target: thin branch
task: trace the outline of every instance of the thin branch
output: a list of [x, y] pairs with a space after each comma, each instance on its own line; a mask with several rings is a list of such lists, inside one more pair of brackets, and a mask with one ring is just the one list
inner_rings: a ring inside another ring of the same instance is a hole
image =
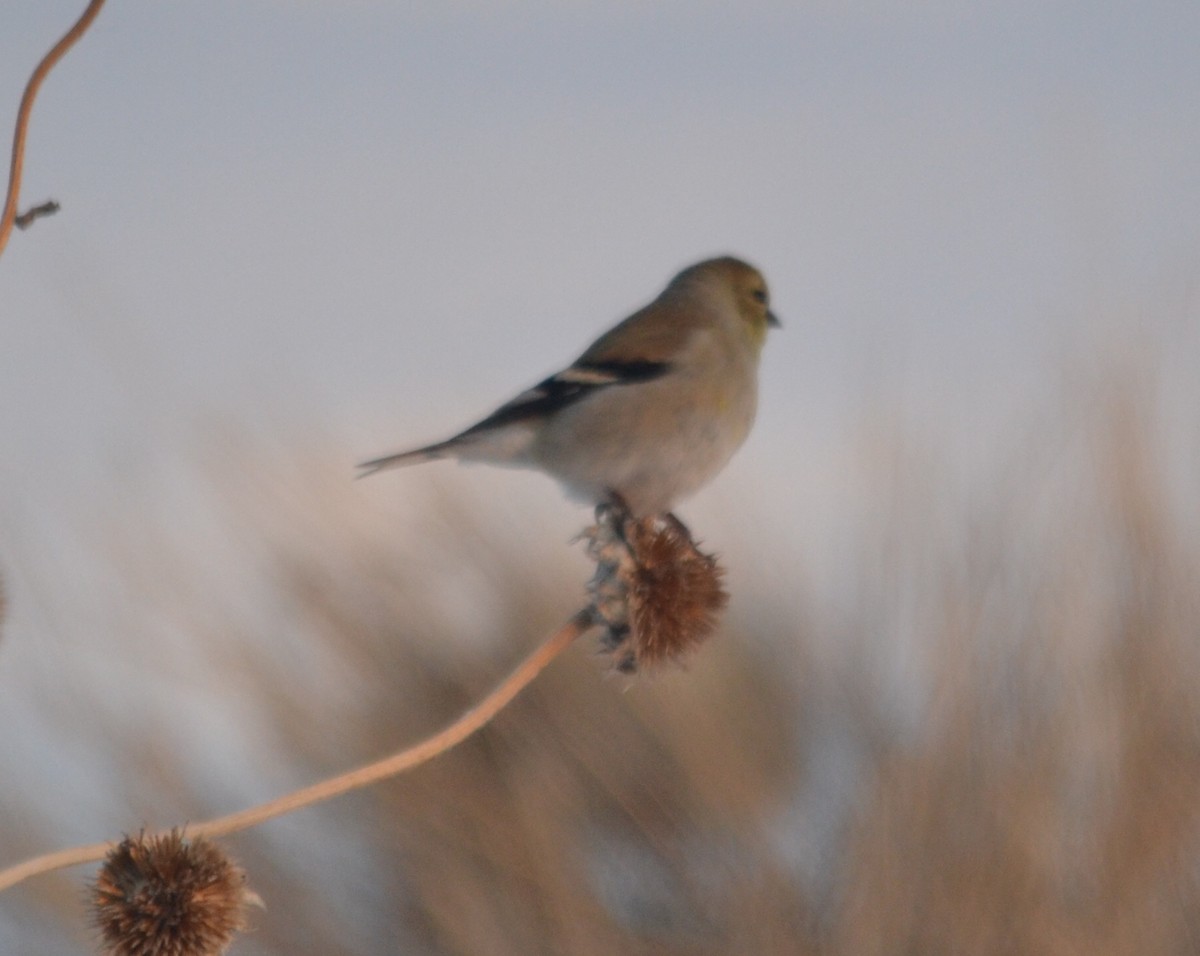
[[483, 727], [523, 689], [560, 653], [593, 624], [592, 611], [588, 609], [577, 614], [537, 649], [485, 698], [442, 731], [392, 756], [249, 809], [188, 827], [188, 834], [196, 836], [216, 837], [239, 831], [293, 811], [371, 784], [414, 768], [453, 747]]
[[14, 224], [18, 229], [25, 230], [36, 220], [57, 213], [60, 209], [59, 203], [54, 200], [49, 200], [30, 208], [15, 217]]
[[[243, 830], [274, 818], [366, 786], [411, 769], [450, 749], [486, 725], [560, 653], [595, 624], [594, 612], [589, 608], [579, 612], [521, 663], [508, 677], [482, 700], [443, 730], [393, 755], [254, 807], [211, 820], [186, 826], [188, 837], [216, 837]], [[58, 869], [102, 859], [113, 846], [111, 841], [61, 850], [34, 858], [0, 871], [0, 892], [30, 877]]]
[[17, 215], [16, 210], [19, 196], [23, 166], [26, 134], [33, 103], [42, 83], [49, 72], [86, 31], [99, 13], [105, 0], [91, 0], [78, 20], [44, 57], [34, 70], [26, 86], [19, 106], [14, 135], [8, 187], [5, 204], [0, 216], [0, 255], [5, 248]]

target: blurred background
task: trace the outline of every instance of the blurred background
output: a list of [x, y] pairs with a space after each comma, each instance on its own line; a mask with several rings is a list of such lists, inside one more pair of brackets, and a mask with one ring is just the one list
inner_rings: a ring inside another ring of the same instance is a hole
[[[693, 260], [730, 251], [763, 267], [784, 325], [765, 351], [759, 425], [733, 464], [680, 514], [726, 565], [732, 601], [720, 631], [684, 669], [625, 680], [581, 641], [482, 734], [413, 774], [224, 841], [267, 904], [234, 954], [1127, 954], [1200, 952], [1200, 124], [1200, 7], [1191, 2], [921, 2], [573, 3], [163, 3], [112, 2], [42, 88], [30, 130], [22, 209], [53, 196], [63, 211], [14, 236], [0, 261], [0, 424], [6, 453], [0, 461], [0, 860], [225, 813], [398, 748], [454, 718], [580, 605], [590, 568], [571, 537], [591, 519], [540, 475], [438, 465], [352, 482], [355, 461], [447, 434], [553, 370]], [[0, 898], [0, 952], [91, 952], [82, 868], [30, 881]], [[27, 74], [84, 4], [13, 1], [0, 14], [0, 114], [12, 119]]]

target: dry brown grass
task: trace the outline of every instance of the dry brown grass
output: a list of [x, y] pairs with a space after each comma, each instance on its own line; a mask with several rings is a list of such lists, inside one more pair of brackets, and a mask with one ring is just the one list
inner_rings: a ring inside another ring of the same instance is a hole
[[[1195, 502], [1171, 500], [1153, 406], [1137, 387], [1108, 399], [975, 501], [961, 526], [935, 506], [936, 488], [901, 463], [880, 520], [862, 541], [861, 598], [848, 616], [813, 609], [812, 621], [836, 620], [865, 666], [880, 655], [881, 627], [915, 635], [914, 694], [907, 705], [881, 699], [878, 671], [823, 661], [807, 623], [740, 602], [736, 586], [725, 628], [678, 674], [633, 682], [605, 677], [604, 663], [581, 649], [561, 660], [488, 728], [453, 752], [407, 776], [231, 840], [266, 908], [234, 954], [725, 954], [1121, 956], [1200, 953], [1200, 544], [1192, 536]], [[277, 486], [282, 467], [240, 462], [237, 483], [223, 466], [215, 497], [243, 544], [239, 559], [202, 570], [185, 542], [103, 535], [127, 584], [132, 616], [156, 620], [124, 635], [146, 681], [174, 681], [183, 697], [230, 709], [252, 763], [204, 777], [169, 727], [120, 723], [128, 693], [101, 706], [94, 744], [127, 770], [113, 799], [132, 829], [209, 816], [385, 752], [440, 725], [470, 704], [522, 651], [576, 608], [588, 570], [582, 559], [565, 565], [537, 527], [514, 531], [453, 492], [387, 511], [333, 474]], [[55, 882], [9, 898], [46, 905], [45, 919], [79, 920]], [[193, 656], [182, 662], [161, 646], [166, 632]], [[763, 561], [788, 562], [786, 531]], [[37, 818], [36, 794], [23, 794], [23, 812]]]

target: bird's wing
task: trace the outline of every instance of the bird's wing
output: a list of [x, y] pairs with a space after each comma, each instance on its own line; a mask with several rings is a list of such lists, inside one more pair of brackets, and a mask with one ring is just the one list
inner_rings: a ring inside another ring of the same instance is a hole
[[646, 382], [664, 375], [671, 368], [670, 363], [645, 360], [628, 361], [578, 362], [523, 392], [488, 416], [455, 437], [460, 438], [524, 421], [548, 416], [604, 388]]
[[599, 362], [588, 364], [577, 363], [523, 392], [485, 418], [449, 439], [427, 446], [367, 461], [359, 465], [359, 478], [386, 469], [436, 459], [452, 454], [471, 440], [499, 435], [506, 426], [537, 419], [549, 415], [607, 387], [650, 381], [666, 373], [671, 367], [668, 362], [640, 361], [626, 362]]
[[695, 309], [660, 297], [655, 302], [633, 314], [596, 339], [575, 362], [575, 367], [606, 367], [611, 364], [667, 363], [684, 352], [698, 328]]
[[463, 437], [494, 428], [550, 415], [604, 388], [647, 382], [666, 374], [673, 366], [672, 359], [680, 354], [696, 330], [685, 310], [660, 299], [632, 315], [598, 338], [571, 366], [528, 389], [458, 436]]

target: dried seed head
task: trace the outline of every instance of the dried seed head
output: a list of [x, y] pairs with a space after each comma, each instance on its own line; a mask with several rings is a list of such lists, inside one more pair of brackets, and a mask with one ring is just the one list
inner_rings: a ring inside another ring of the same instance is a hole
[[616, 501], [598, 506], [595, 524], [584, 533], [589, 554], [597, 563], [597, 570], [588, 586], [594, 613], [606, 629], [601, 642], [613, 655], [615, 669], [628, 673], [680, 658], [711, 634], [728, 599], [721, 582], [723, 571], [713, 556], [700, 552], [687, 528], [671, 514], [636, 519]]
[[175, 829], [164, 835], [128, 837], [109, 852], [92, 888], [92, 910], [107, 956], [218, 956], [226, 951], [236, 933], [245, 926], [245, 905], [258, 899], [245, 888], [245, 873], [214, 843], [206, 839], [185, 840], [181, 832]]

